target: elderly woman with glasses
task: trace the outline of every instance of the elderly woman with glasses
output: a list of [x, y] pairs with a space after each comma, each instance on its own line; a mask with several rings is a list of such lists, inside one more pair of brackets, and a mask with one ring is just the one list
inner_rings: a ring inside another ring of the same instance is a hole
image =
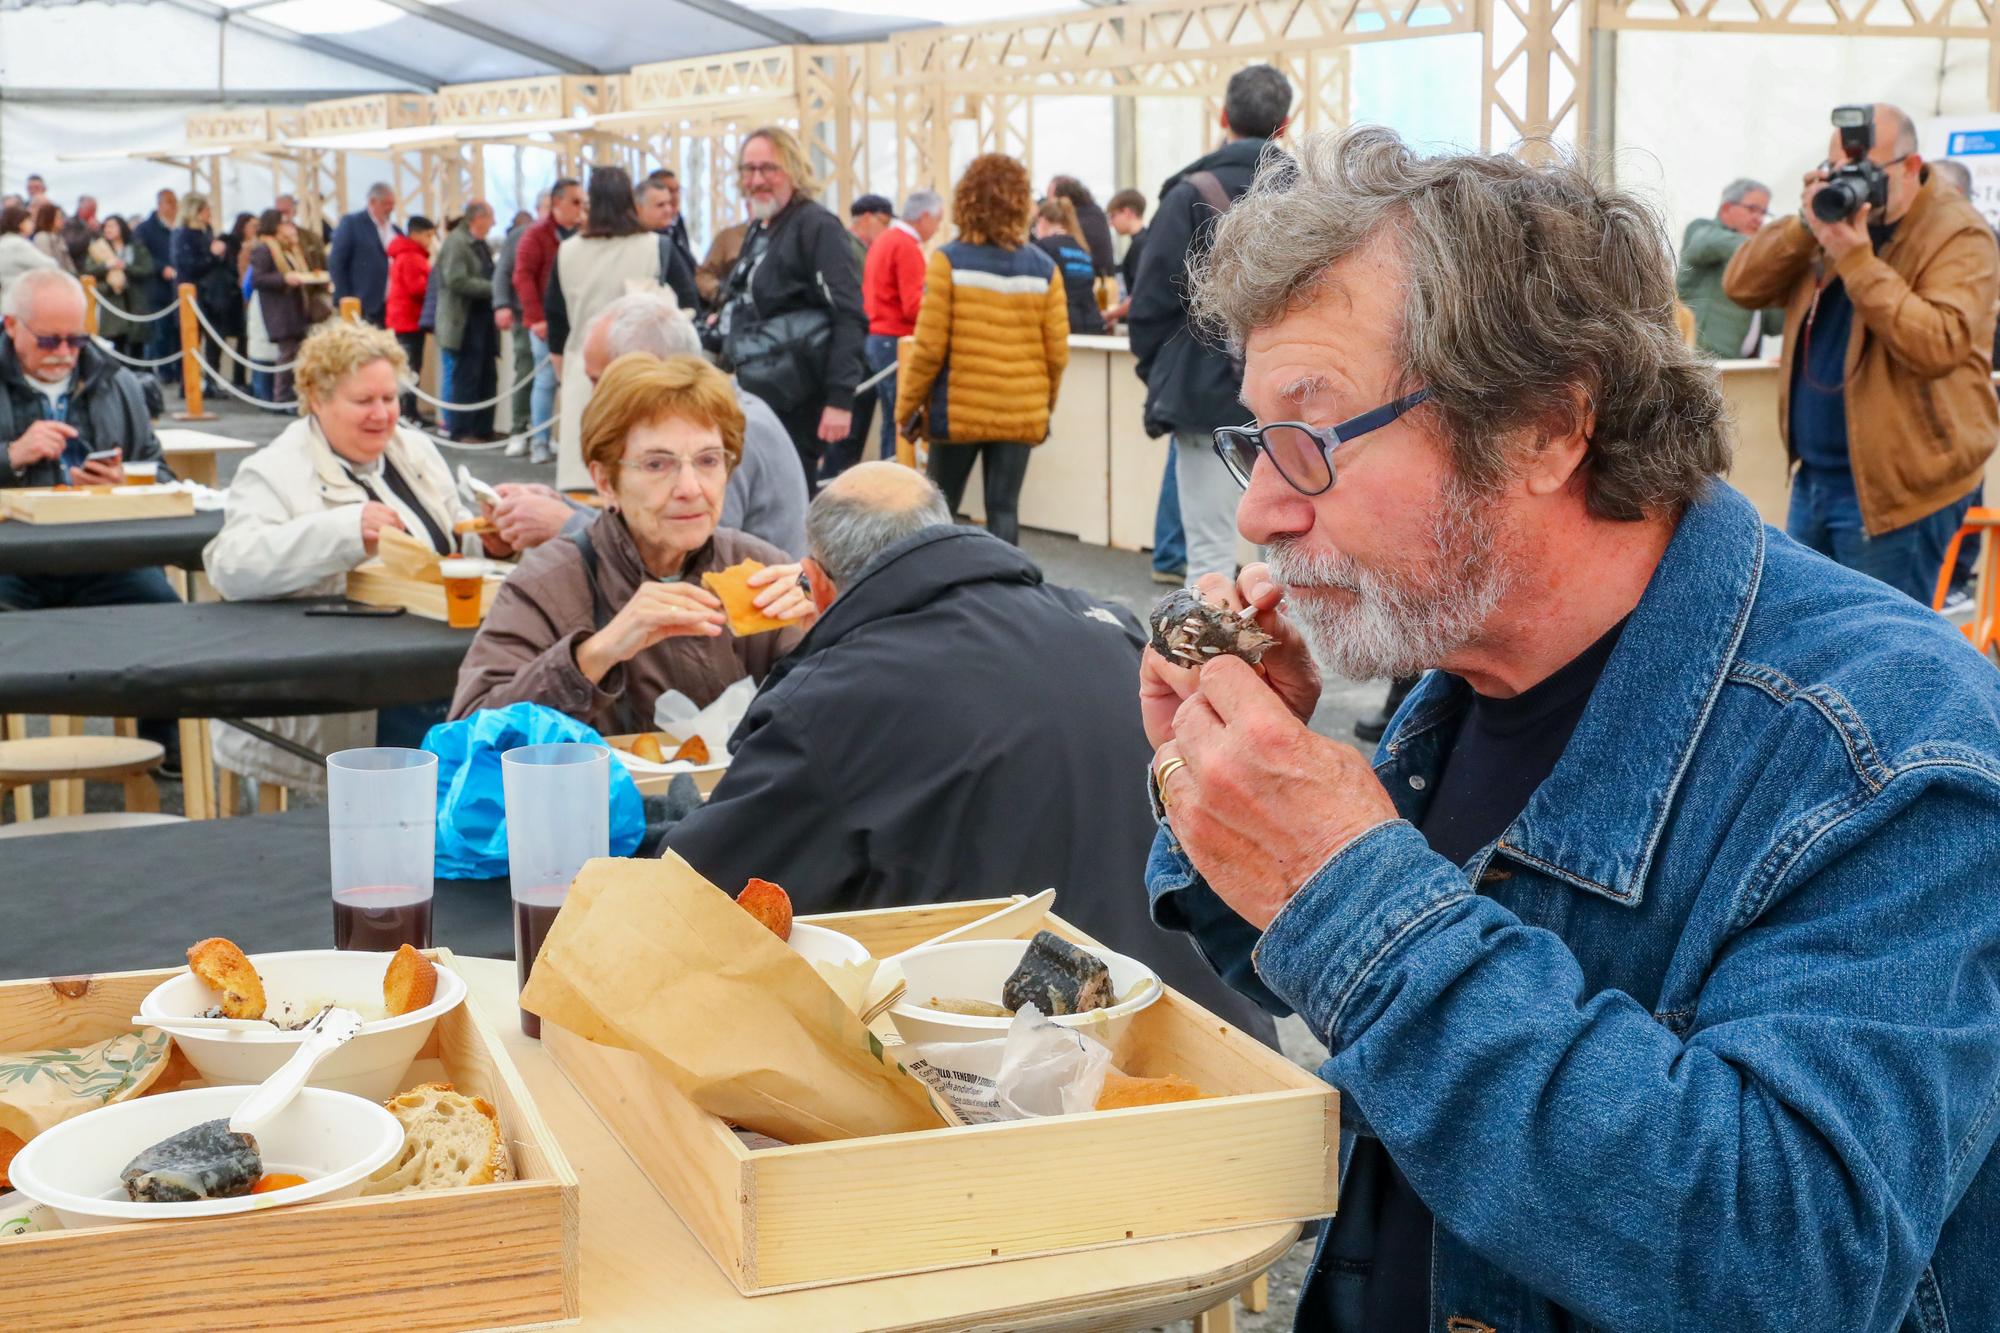
[[[580, 534], [536, 547], [504, 585], [462, 665], [451, 717], [528, 700], [558, 709], [610, 735], [651, 729], [656, 700], [673, 688], [703, 707], [746, 674], [760, 682], [817, 616], [796, 564], [769, 543], [719, 524], [727, 479], [742, 457], [744, 418], [729, 378], [699, 358], [632, 353], [615, 360], [598, 381], [582, 423], [582, 448], [606, 514]], [[757, 607], [773, 619], [796, 622], [786, 629], [739, 637], [701, 577], [749, 560], [766, 565], [750, 577]]]

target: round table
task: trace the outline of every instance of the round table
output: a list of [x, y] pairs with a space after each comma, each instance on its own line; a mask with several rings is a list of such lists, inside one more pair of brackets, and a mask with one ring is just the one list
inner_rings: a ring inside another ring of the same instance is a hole
[[582, 1220], [581, 1325], [585, 1328], [728, 1329], [735, 1333], [853, 1330], [1015, 1330], [1140, 1328], [1191, 1318], [1228, 1301], [1283, 1255], [1299, 1236], [1298, 1224], [1269, 1225], [1194, 1237], [1118, 1245], [1067, 1254], [745, 1298], [741, 1296], [535, 1040], [519, 1031], [514, 963], [458, 956], [453, 963], [469, 984], [472, 1000], [511, 1056], [580, 1181]]

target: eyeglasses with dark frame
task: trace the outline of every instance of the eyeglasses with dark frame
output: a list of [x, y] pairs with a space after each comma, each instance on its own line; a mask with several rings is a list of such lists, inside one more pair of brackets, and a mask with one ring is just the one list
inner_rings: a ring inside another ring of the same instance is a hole
[[1426, 387], [1332, 426], [1316, 427], [1294, 420], [1261, 426], [1225, 427], [1213, 431], [1213, 448], [1235, 480], [1247, 490], [1259, 451], [1269, 457], [1281, 477], [1300, 494], [1310, 497], [1325, 493], [1336, 480], [1331, 454], [1333, 448], [1389, 425], [1432, 395]]
[[91, 336], [87, 333], [65, 334], [44, 334], [35, 329], [24, 320], [20, 320], [21, 325], [31, 335], [38, 350], [45, 352], [53, 352], [66, 345], [71, 351], [80, 351], [91, 342]]

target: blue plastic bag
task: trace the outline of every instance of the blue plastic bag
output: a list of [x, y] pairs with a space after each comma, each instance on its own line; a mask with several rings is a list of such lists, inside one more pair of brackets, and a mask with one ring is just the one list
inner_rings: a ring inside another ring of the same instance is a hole
[[[602, 736], [584, 723], [548, 707], [525, 702], [475, 713], [467, 718], [434, 726], [427, 734], [422, 747], [439, 758], [439, 804], [436, 823], [435, 874], [440, 879], [486, 879], [506, 876], [508, 864], [501, 754], [520, 746], [559, 742], [605, 743]], [[627, 768], [614, 758], [610, 764], [609, 853], [625, 857], [637, 849], [645, 830], [642, 798]]]

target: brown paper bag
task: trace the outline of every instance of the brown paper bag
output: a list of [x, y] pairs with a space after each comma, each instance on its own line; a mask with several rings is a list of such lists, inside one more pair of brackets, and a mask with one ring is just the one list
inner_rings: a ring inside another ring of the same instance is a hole
[[902, 1070], [843, 1000], [807, 962], [671, 851], [658, 860], [595, 859], [584, 864], [537, 958], [520, 1006], [588, 1039], [642, 1053], [699, 1107], [734, 1124], [795, 1144], [937, 1128], [945, 1124], [925, 1086]]
[[399, 529], [385, 527], [378, 535], [377, 556], [391, 573], [426, 583], [441, 585], [443, 581], [439, 566], [441, 558], [430, 546]]

